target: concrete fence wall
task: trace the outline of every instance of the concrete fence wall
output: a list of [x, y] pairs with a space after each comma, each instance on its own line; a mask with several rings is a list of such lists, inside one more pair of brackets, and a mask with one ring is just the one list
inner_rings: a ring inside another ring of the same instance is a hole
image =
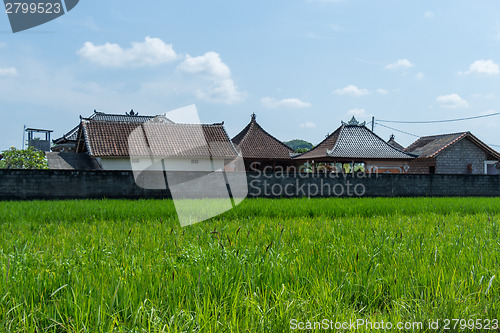
[[[500, 176], [468, 175], [444, 175], [386, 174], [361, 177], [350, 175], [333, 175], [279, 174], [247, 173], [249, 197], [312, 197], [345, 196], [382, 196], [386, 197], [407, 196], [500, 196]], [[136, 185], [132, 171], [77, 171], [55, 170], [0, 170], [0, 200], [65, 199], [104, 198], [167, 198], [171, 196], [168, 188], [152, 190], [144, 189]], [[214, 182], [209, 190], [204, 186], [194, 187], [194, 192], [199, 192], [199, 196], [203, 197], [208, 194], [227, 193], [226, 185]], [[207, 173], [197, 172], [184, 172], [178, 174], [176, 178], [189, 181], [203, 176]], [[158, 180], [155, 185], [158, 189], [165, 176], [160, 172], [153, 178]], [[227, 173], [229, 184], [236, 178], [244, 175], [236, 173]]]

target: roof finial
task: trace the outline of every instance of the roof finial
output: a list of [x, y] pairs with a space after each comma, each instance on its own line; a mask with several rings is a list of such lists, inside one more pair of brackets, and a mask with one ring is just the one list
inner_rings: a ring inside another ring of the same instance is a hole
[[395, 135], [393, 134], [391, 134], [389, 142], [391, 140], [395, 140]]
[[251, 121], [256, 121], [256, 114], [254, 113], [252, 113], [251, 117]]
[[341, 121], [342, 126], [343, 125], [354, 126], [365, 126], [366, 124], [366, 122], [363, 122], [361, 123], [358, 121], [357, 120], [354, 115], [353, 115], [350, 121], [347, 123], [343, 121]]

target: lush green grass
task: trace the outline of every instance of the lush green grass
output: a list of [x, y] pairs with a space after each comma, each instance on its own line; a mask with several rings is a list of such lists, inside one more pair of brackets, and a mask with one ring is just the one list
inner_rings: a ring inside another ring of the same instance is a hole
[[319, 321], [326, 318], [335, 321], [363, 319], [388, 322], [423, 321], [448, 318], [496, 319], [500, 316], [500, 198], [318, 199], [247, 200], [236, 209], [214, 219], [184, 228], [179, 227], [172, 201], [116, 201], [0, 202], [0, 332], [144, 332], [183, 331], [232, 332], [277, 332], [290, 330], [290, 321]]

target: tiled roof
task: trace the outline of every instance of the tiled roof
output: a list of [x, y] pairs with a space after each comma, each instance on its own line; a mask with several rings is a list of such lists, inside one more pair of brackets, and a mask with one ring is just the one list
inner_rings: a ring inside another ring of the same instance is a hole
[[155, 118], [159, 116], [149, 116], [124, 114], [107, 114], [102, 112], [94, 111], [94, 114], [89, 118], [98, 121], [111, 121], [126, 122], [141, 123], [146, 122]]
[[87, 154], [65, 153], [47, 152], [46, 155], [49, 169], [62, 170], [95, 170], [100, 169], [99, 165]]
[[312, 148], [312, 149], [305, 153], [296, 157], [298, 159], [312, 159], [326, 157], [328, 157], [327, 150], [332, 149], [335, 145], [339, 136], [341, 131], [341, 127], [331, 134], [326, 137], [320, 144]]
[[421, 158], [434, 158], [442, 151], [457, 142], [465, 138], [467, 138], [491, 155], [497, 159], [500, 159], [500, 154], [469, 132], [461, 132], [455, 133], [438, 135], [421, 137], [405, 149], [406, 152], [412, 153], [417, 155]]
[[406, 153], [393, 147], [362, 124], [343, 123], [338, 129], [319, 144], [308, 152], [307, 152], [295, 158], [300, 159], [315, 159], [328, 158], [351, 159], [355, 160], [360, 159], [412, 159], [416, 157], [411, 154]]
[[250, 123], [238, 134], [232, 139], [233, 143], [239, 146], [242, 152], [243, 158], [260, 159], [287, 160], [291, 159], [290, 154], [294, 152], [294, 150], [277, 139], [263, 129], [256, 121], [255, 113], [253, 114]]
[[[159, 116], [145, 116], [134, 114], [108, 114], [103, 112], [95, 111], [94, 109], [94, 113], [86, 119], [90, 119], [100, 121], [113, 121], [124, 122], [141, 123], [146, 122], [155, 118]], [[77, 126], [64, 135], [60, 138], [52, 140], [54, 144], [60, 144], [72, 141], [76, 142], [78, 138], [78, 132], [81, 125], [77, 125]], [[165, 118], [167, 122], [172, 122], [166, 118]]]
[[149, 122], [143, 123], [104, 121], [100, 121], [84, 119], [81, 123], [86, 147], [90, 155], [96, 157], [125, 157], [134, 156], [138, 157], [145, 156], [172, 157], [191, 157], [208, 158], [212, 157], [225, 158], [235, 158], [237, 153], [222, 124], [203, 125], [179, 124], [168, 122]]
[[55, 144], [59, 144], [66, 143], [73, 140], [75, 143], [78, 137], [78, 133], [80, 125], [78, 125], [75, 127], [67, 133], [65, 134], [61, 137], [53, 140], [54, 145]]
[[392, 134], [388, 142], [388, 144], [389, 144], [395, 148], [402, 151], [404, 150], [404, 147], [397, 142], [395, 140], [394, 134], [393, 136]]

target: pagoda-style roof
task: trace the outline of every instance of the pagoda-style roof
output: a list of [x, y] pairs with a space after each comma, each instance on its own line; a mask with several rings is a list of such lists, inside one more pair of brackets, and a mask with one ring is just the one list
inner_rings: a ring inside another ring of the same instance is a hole
[[357, 160], [372, 159], [395, 160], [409, 160], [415, 158], [416, 155], [404, 152], [394, 147], [388, 143], [366, 127], [364, 123], [360, 123], [353, 117], [348, 123], [342, 122], [342, 125], [319, 144], [309, 151], [295, 158], [302, 160], [341, 159]]
[[500, 154], [469, 132], [458, 132], [460, 133], [442, 134], [443, 135], [425, 136], [420, 138], [405, 149], [405, 152], [407, 152], [418, 155], [419, 158], [434, 158], [447, 148], [456, 143], [464, 139], [468, 139], [494, 158], [500, 161]]
[[232, 139], [233, 143], [239, 146], [242, 152], [243, 158], [248, 159], [275, 160], [290, 160], [294, 150], [264, 130], [256, 121], [256, 115], [252, 114], [250, 123], [238, 134]]

